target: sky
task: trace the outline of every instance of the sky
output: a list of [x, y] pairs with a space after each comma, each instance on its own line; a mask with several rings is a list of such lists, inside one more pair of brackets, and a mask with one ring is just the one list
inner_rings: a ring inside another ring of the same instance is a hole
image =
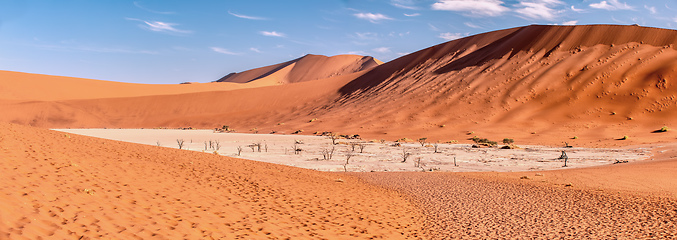
[[248, 1], [224, 0], [219, 1], [199, 0], [188, 1], [168, 0], [0, 0], [0, 70], [4, 70], [135, 83], [170, 84], [185, 82], [212, 82], [228, 74], [287, 61], [309, 54], [327, 55], [352, 54], [372, 56], [385, 62], [422, 49], [448, 41], [485, 32], [534, 24], [550, 25], [603, 24], [638, 25], [671, 29], [677, 29], [677, 0], [626, 1], [622, 0], [397, 0], [270, 0]]

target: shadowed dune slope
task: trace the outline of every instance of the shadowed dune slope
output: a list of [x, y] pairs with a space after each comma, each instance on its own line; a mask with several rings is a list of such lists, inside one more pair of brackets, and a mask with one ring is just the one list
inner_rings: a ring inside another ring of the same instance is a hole
[[300, 58], [278, 64], [250, 70], [239, 73], [232, 73], [216, 81], [217, 82], [222, 82], [245, 83], [255, 81], [268, 81], [271, 85], [318, 80], [357, 72], [370, 69], [382, 63], [382, 62], [369, 56], [347, 55], [339, 55], [330, 57], [319, 55], [313, 55], [309, 54]]
[[[413, 138], [426, 137], [430, 140], [465, 140], [475, 135], [494, 139], [513, 138], [519, 143], [560, 144], [567, 141], [575, 145], [601, 146], [637, 144], [651, 142], [673, 141], [677, 136], [671, 132], [651, 133], [663, 126], [677, 126], [677, 44], [677, 31], [635, 26], [602, 25], [580, 26], [539, 26], [535, 25], [485, 33], [448, 42], [413, 53], [364, 71], [313, 81], [216, 93], [200, 93], [170, 96], [51, 102], [3, 101], [0, 108], [13, 110], [1, 120], [47, 127], [196, 127], [211, 128], [227, 124], [239, 130], [257, 127], [260, 132], [275, 131], [288, 133], [302, 129], [306, 132], [327, 131], [361, 135], [367, 138], [395, 140], [404, 137]], [[281, 69], [251, 83], [297, 76], [294, 69], [300, 66], [327, 65], [318, 60], [303, 63], [308, 56], [294, 61]], [[266, 75], [271, 70], [262, 70], [252, 76]], [[66, 113], [54, 111], [56, 107], [66, 109]], [[299, 71], [298, 76], [311, 76]], [[89, 120], [82, 120], [77, 116], [86, 116]], [[304, 67], [309, 71], [316, 67]], [[616, 140], [628, 136], [627, 140]], [[328, 76], [324, 73], [315, 76]]]
[[362, 183], [354, 177], [219, 156], [212, 154], [111, 141], [33, 128], [14, 124], [0, 123], [0, 216], [0, 239], [37, 239], [41, 238], [62, 239], [142, 239], [155, 238], [178, 239], [268, 239], [272, 238], [353, 239], [379, 238], [384, 239], [416, 238], [419, 227], [415, 222], [419, 217], [417, 210], [396, 193]]

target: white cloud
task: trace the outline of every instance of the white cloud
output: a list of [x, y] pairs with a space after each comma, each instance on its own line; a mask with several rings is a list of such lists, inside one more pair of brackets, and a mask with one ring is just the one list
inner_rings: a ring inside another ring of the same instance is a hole
[[653, 14], [656, 14], [657, 12], [656, 8], [653, 6], [650, 7], [646, 5], [644, 5], [644, 8], [648, 10]]
[[228, 11], [229, 14], [236, 17], [245, 19], [254, 20], [267, 20], [267, 18], [259, 17], [255, 16], [251, 16], [239, 14], [234, 13], [230, 11]]
[[257, 53], [261, 53], [261, 51], [257, 48], [251, 47], [250, 50]]
[[590, 7], [598, 9], [603, 9], [611, 11], [616, 10], [632, 10], [635, 8], [625, 3], [621, 3], [617, 0], [610, 0], [608, 1], [602, 1], [598, 3], [593, 3], [589, 5]]
[[510, 9], [504, 6], [503, 7], [503, 2], [499, 0], [440, 0], [431, 6], [433, 10], [444, 10], [448, 11], [469, 12], [469, 14], [466, 13], [465, 15], [478, 17], [485, 16], [498, 16], [506, 12]]
[[214, 52], [230, 55], [240, 55], [240, 53], [238, 53], [232, 52], [226, 49], [218, 47], [211, 47], [211, 51], [212, 49]]
[[478, 29], [483, 28], [479, 26], [470, 22], [464, 22], [464, 26], [465, 25], [469, 27]]
[[430, 23], [428, 23], [428, 25], [432, 31], [441, 31], [441, 30], [432, 24]]
[[378, 48], [372, 49], [372, 51], [380, 53], [387, 53], [391, 51], [390, 48], [386, 47], [382, 47]]
[[577, 20], [573, 20], [571, 21], [567, 21], [562, 23], [561, 25], [575, 25], [579, 22]]
[[366, 32], [362, 33], [358, 32], [355, 32], [355, 37], [362, 40], [377, 40], [378, 38], [378, 33], [370, 32]]
[[391, 0], [391, 5], [392, 5], [399, 8], [413, 10], [418, 10], [418, 7], [414, 6], [412, 5], [414, 5], [413, 1], [409, 0]]
[[526, 18], [531, 19], [535, 19], [554, 20], [561, 11], [553, 9], [553, 7], [563, 4], [563, 2], [556, 0], [533, 0], [529, 1], [522, 1], [515, 6], [519, 8], [514, 11]]
[[413, 17], [422, 15], [420, 13], [406, 14], [407, 13], [403, 14], [408, 17]]
[[176, 34], [189, 34], [193, 31], [178, 29], [173, 26], [179, 25], [178, 24], [174, 23], [163, 22], [157, 21], [146, 21], [138, 19], [132, 18], [125, 18], [126, 20], [135, 21], [144, 23], [138, 26], [144, 29], [156, 32], [160, 32]]
[[572, 11], [580, 13], [582, 12], [586, 12], [584, 11], [586, 10], [580, 9], [575, 8], [573, 5], [570, 7]]
[[375, 13], [357, 13], [352, 15], [356, 16], [358, 18], [367, 20], [373, 23], [378, 23], [379, 21], [386, 20], [393, 20], [393, 19], [385, 15], [379, 13], [373, 14]]
[[274, 31], [260, 31], [259, 33], [265, 36], [280, 37], [285, 37], [285, 34]]
[[174, 12], [164, 11], [157, 11], [149, 9], [145, 7], [144, 7], [137, 2], [136, 1], [132, 4], [139, 8], [146, 11], [153, 13], [160, 14], [175, 14]]
[[446, 32], [448, 33], [442, 33], [437, 37], [439, 37], [448, 41], [459, 39], [463, 37], [463, 35], [459, 33], [452, 33]]

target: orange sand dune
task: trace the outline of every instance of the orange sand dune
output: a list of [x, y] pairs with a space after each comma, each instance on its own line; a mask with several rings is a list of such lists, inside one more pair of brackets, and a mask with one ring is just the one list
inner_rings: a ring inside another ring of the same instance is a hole
[[[677, 126], [677, 87], [672, 83], [677, 77], [677, 31], [633, 26], [594, 25], [590, 26], [530, 26], [485, 33], [434, 46], [364, 71], [321, 80], [216, 93], [198, 93], [182, 95], [50, 102], [3, 101], [0, 108], [9, 113], [0, 120], [46, 127], [192, 127], [211, 128], [227, 124], [241, 131], [256, 128], [261, 132], [275, 131], [289, 133], [301, 129], [307, 133], [327, 131], [361, 135], [367, 138], [395, 140], [404, 137], [412, 138], [427, 137], [431, 140], [466, 140], [474, 135], [499, 140], [512, 137], [519, 144], [529, 143], [558, 145], [564, 142], [580, 146], [610, 146], [674, 141], [677, 137], [673, 132], [652, 133], [663, 126]], [[276, 77], [292, 75], [293, 70], [273, 72]], [[256, 77], [270, 70], [257, 70]], [[305, 66], [324, 65], [310, 61]], [[302, 65], [303, 58], [294, 64]]]
[[78, 78], [25, 73], [8, 71], [0, 71], [0, 100], [43, 101], [57, 101], [75, 99], [87, 99], [110, 98], [131, 97], [161, 95], [167, 95], [187, 93], [231, 90], [244, 88], [259, 87], [259, 84], [206, 83], [176, 84], [137, 84]]
[[383, 63], [382, 62], [369, 56], [347, 55], [339, 55], [330, 57], [319, 55], [313, 55], [309, 54], [300, 58], [282, 63], [250, 70], [239, 73], [232, 73], [216, 81], [219, 82], [225, 82], [244, 83], [258, 81], [270, 82], [272, 85], [316, 80], [328, 78], [370, 69]]
[[418, 211], [396, 193], [362, 183], [353, 177], [219, 156], [212, 154], [126, 143], [67, 134], [6, 123], [0, 123], [0, 201], [0, 239], [110, 239], [143, 239], [154, 238], [177, 239], [297, 239], [364, 239], [371, 238], [392, 239], [415, 238], [420, 227], [417, 222]]

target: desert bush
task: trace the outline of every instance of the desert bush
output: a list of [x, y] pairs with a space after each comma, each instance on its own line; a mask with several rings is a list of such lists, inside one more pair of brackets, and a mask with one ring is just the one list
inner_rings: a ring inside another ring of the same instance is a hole
[[423, 137], [425, 138], [419, 138], [418, 141], [421, 145], [422, 147], [425, 146], [427, 138]]
[[665, 132], [669, 131], [669, 128], [667, 126], [663, 126], [659, 131], [660, 132]]
[[497, 145], [497, 142], [488, 140], [489, 139], [484, 138], [480, 138], [476, 136], [472, 138], [473, 141], [478, 144], [488, 146], [493, 146]]
[[630, 137], [626, 135], [624, 136], [623, 137], [621, 140], [628, 140], [629, 138]]
[[514, 143], [514, 139], [504, 138], [503, 141], [503, 143], [509, 145], [509, 144], [513, 144]]

